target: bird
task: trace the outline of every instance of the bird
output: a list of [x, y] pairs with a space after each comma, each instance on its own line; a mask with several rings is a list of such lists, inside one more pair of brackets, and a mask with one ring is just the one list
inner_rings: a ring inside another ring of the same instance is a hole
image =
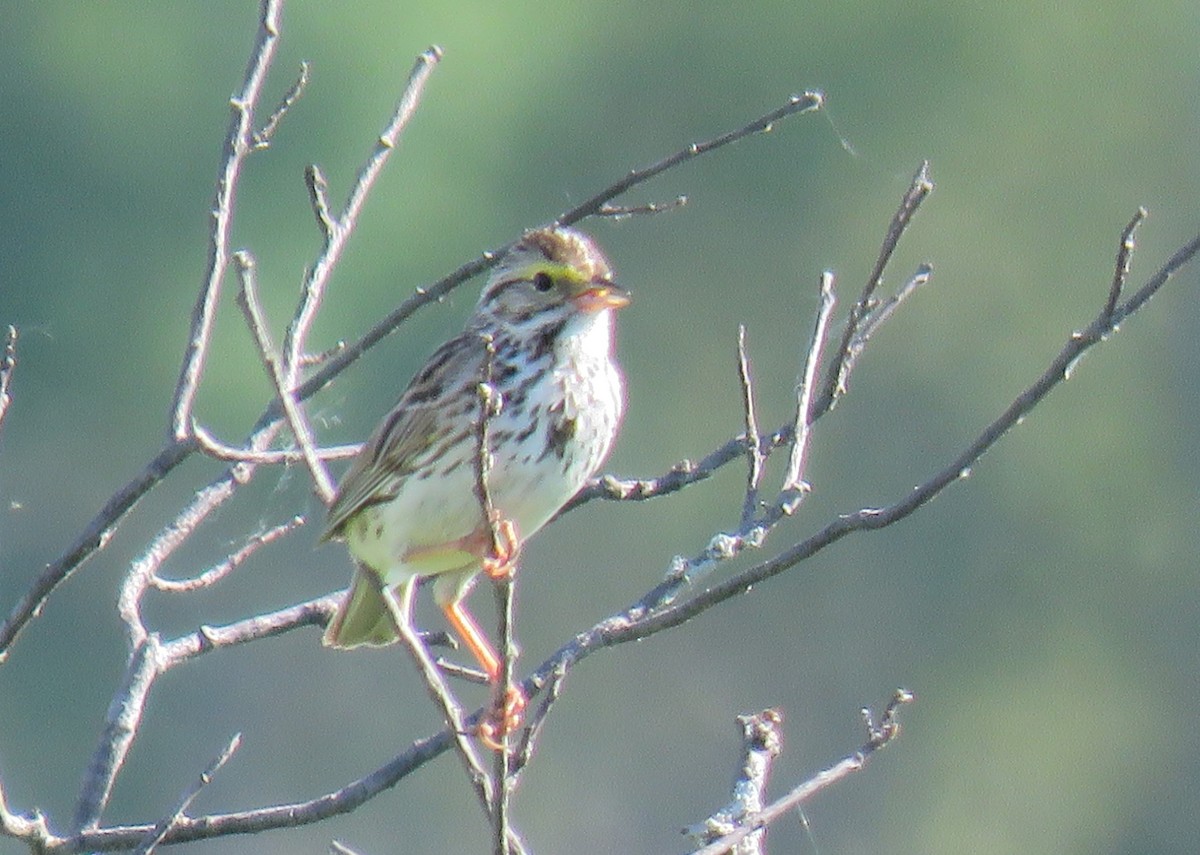
[[[344, 540], [356, 566], [351, 586], [324, 631], [323, 644], [338, 649], [388, 645], [398, 639], [381, 591], [394, 588], [409, 627], [416, 581], [432, 576], [433, 599], [494, 686], [501, 672], [500, 658], [463, 603], [480, 572], [499, 577], [511, 571], [522, 544], [556, 515], [595, 475], [611, 451], [625, 413], [625, 379], [615, 357], [615, 317], [630, 301], [629, 292], [615, 282], [607, 257], [588, 235], [565, 226], [528, 230], [499, 257], [462, 332], [434, 351], [370, 436], [336, 487], [321, 540]], [[498, 729], [507, 733], [517, 725], [525, 700], [515, 688], [500, 704]], [[491, 456], [486, 471], [479, 464], [481, 452]]]

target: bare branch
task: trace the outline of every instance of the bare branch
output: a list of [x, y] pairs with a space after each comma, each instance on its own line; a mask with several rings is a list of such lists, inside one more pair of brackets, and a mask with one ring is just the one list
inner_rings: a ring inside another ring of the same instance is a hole
[[1149, 213], [1144, 207], [1139, 207], [1124, 229], [1121, 234], [1112, 283], [1110, 287], [1109, 297], [1101, 316], [1111, 318], [1125, 286], [1130, 270], [1130, 264], [1135, 245], [1134, 237], [1139, 226]]
[[222, 751], [185, 792], [170, 815], [164, 817], [132, 855], [151, 855], [169, 832], [184, 816], [186, 811], [203, 788], [207, 786], [229, 760], [239, 747], [241, 739], [241, 733], [234, 736]]
[[[822, 394], [811, 403], [811, 424], [831, 410], [868, 339], [908, 296], [928, 280], [930, 269], [924, 264], [897, 294], [881, 304], [873, 301], [873, 294], [882, 278], [882, 271], [920, 204], [933, 188], [926, 161], [920, 168], [893, 217], [883, 243], [875, 269], [847, 324], [847, 328], [827, 374], [828, 379]], [[665, 496], [710, 477], [719, 469], [746, 453], [751, 439], [745, 434], [733, 438], [697, 462], [683, 460], [663, 475], [652, 479], [619, 479], [606, 475], [593, 480], [559, 512], [565, 513], [594, 499], [617, 501], [638, 501]], [[780, 446], [794, 442], [795, 423], [781, 427], [772, 434], [758, 437], [762, 454], [768, 455]], [[856, 321], [854, 311], [860, 315]]]
[[[836, 302], [833, 273], [826, 271], [820, 279], [820, 302], [810, 346], [807, 352], [798, 388], [796, 413], [793, 428], [793, 442], [782, 490], [784, 493], [797, 492], [796, 503], [808, 488], [803, 479], [806, 467], [810, 428], [815, 418], [813, 396], [821, 356], [827, 340], [829, 320]], [[790, 513], [796, 506], [790, 503], [784, 513]]]
[[304, 176], [305, 183], [309, 193], [311, 206], [322, 234], [326, 241], [331, 240], [337, 226], [331, 214], [327, 193], [328, 189], [328, 182], [323, 172], [317, 164], [311, 164], [305, 169]]
[[639, 215], [651, 215], [676, 210], [686, 205], [689, 201], [687, 196], [681, 194], [674, 199], [663, 203], [657, 203], [653, 202], [640, 205], [630, 205], [626, 206], [607, 204], [602, 205], [596, 212], [596, 216], [612, 218], [617, 220]]
[[[351, 812], [397, 783], [450, 747], [450, 737], [445, 731], [430, 739], [418, 741], [407, 751], [379, 769], [335, 791], [307, 801], [276, 805], [258, 809], [193, 818], [184, 816], [168, 831], [163, 842], [173, 844], [310, 824]], [[47, 853], [113, 851], [135, 847], [155, 826], [142, 824], [99, 829], [64, 838], [52, 838], [44, 848]]]
[[622, 179], [559, 216], [554, 222], [558, 225], [569, 226], [589, 216], [599, 213], [603, 207], [614, 198], [680, 164], [723, 147], [757, 133], [769, 132], [777, 122], [792, 115], [816, 111], [823, 107], [824, 97], [819, 91], [790, 96], [787, 104], [760, 117], [745, 126], [700, 143], [694, 143], [675, 153], [645, 168], [632, 170]]
[[748, 465], [747, 484], [743, 503], [742, 518], [743, 526], [754, 517], [758, 509], [758, 493], [763, 475], [766, 456], [763, 450], [763, 443], [758, 428], [753, 386], [749, 361], [746, 350], [746, 330], [744, 325], [738, 324], [737, 363], [745, 420], [746, 454]]
[[167, 642], [161, 642], [161, 665], [163, 671], [204, 654], [279, 635], [307, 626], [323, 627], [327, 624], [345, 592], [336, 592], [328, 595], [222, 626], [201, 626], [196, 631]]
[[255, 113], [265, 80], [276, 51], [280, 30], [282, 0], [261, 0], [259, 29], [240, 93], [231, 98], [231, 117], [218, 174], [215, 196], [212, 206], [212, 225], [209, 237], [209, 250], [204, 284], [194, 309], [189, 338], [176, 388], [172, 413], [171, 435], [177, 443], [186, 440], [192, 420], [192, 410], [209, 347], [222, 282], [228, 263], [228, 249], [234, 214], [233, 203], [245, 158], [255, 149], [251, 138]]
[[242, 285], [235, 300], [245, 316], [256, 343], [260, 358], [275, 388], [289, 426], [311, 474], [318, 497], [327, 506], [332, 502], [336, 489], [330, 476], [316, 450], [311, 429], [292, 392], [288, 375], [296, 372], [288, 372], [275, 353], [257, 291], [254, 259], [247, 251], [238, 251], [233, 255]]
[[925, 160], [917, 171], [892, 220], [875, 265], [858, 300], [852, 309], [839, 347], [827, 377], [825, 388], [817, 402], [816, 409], [822, 413], [834, 406], [838, 397], [845, 393], [857, 353], [852, 347], [860, 328], [874, 308], [874, 295], [882, 281], [883, 274], [902, 236], [907, 229], [921, 204], [935, 188], [929, 176], [929, 163]]
[[495, 348], [492, 336], [482, 332], [479, 336], [480, 345], [484, 352], [477, 389], [480, 414], [475, 426], [476, 455], [474, 460], [475, 476], [473, 486], [484, 526], [488, 527], [491, 555], [500, 554], [502, 542], [498, 525], [498, 516], [491, 496], [489, 477], [492, 464], [492, 456], [490, 448], [490, 422], [503, 405], [502, 397], [492, 384]]
[[16, 344], [18, 337], [18, 332], [16, 326], [8, 325], [6, 334], [3, 354], [0, 358], [0, 427], [2, 425], [12, 399], [11, 392], [11, 385], [16, 363]]
[[[476, 447], [474, 489], [484, 523], [489, 530], [491, 555], [500, 555], [509, 551], [501, 536], [501, 521], [492, 497], [489, 478], [493, 461], [490, 436], [491, 422], [505, 404], [501, 395], [493, 385], [495, 347], [491, 334], [481, 333], [479, 339], [484, 352], [477, 387], [479, 417], [475, 426]], [[509, 821], [510, 770], [507, 719], [493, 732], [489, 729], [484, 742], [494, 749], [490, 811], [493, 834], [493, 850], [496, 855], [506, 855], [513, 851], [524, 851]], [[500, 669], [494, 689], [498, 694], [494, 702], [500, 716], [507, 715], [509, 697], [513, 691], [513, 664], [516, 652], [513, 636], [513, 571], [492, 577], [498, 620], [498, 636], [500, 640]]]
[[53, 842], [58, 840], [49, 830], [45, 817], [39, 812], [35, 811], [29, 815], [24, 816], [13, 813], [8, 804], [2, 781], [0, 779], [0, 836], [8, 836], [28, 842], [33, 852], [42, 852]]
[[1087, 329], [1073, 334], [1047, 369], [957, 457], [897, 502], [881, 508], [866, 508], [839, 517], [813, 535], [770, 559], [709, 588], [679, 605], [669, 605], [689, 580], [670, 572], [666, 581], [625, 612], [597, 625], [540, 667], [534, 676], [543, 681], [560, 655], [575, 660], [578, 653], [594, 644], [608, 646], [640, 638], [686, 621], [722, 601], [738, 595], [805, 560], [853, 532], [881, 529], [909, 516], [929, 502], [951, 484], [967, 477], [978, 460], [1057, 386], [1069, 377], [1073, 368], [1088, 350], [1107, 339], [1123, 320], [1147, 302], [1179, 269], [1200, 251], [1200, 235], [1176, 253], [1141, 289], [1106, 317], [1103, 310]]
[[163, 480], [190, 454], [194, 447], [189, 441], [169, 445], [147, 464], [141, 473], [115, 493], [59, 559], [47, 565], [24, 595], [20, 598], [0, 628], [0, 664], [6, 659], [13, 643], [30, 621], [39, 615], [49, 595], [84, 562], [107, 544], [119, 522], [147, 492]]
[[298, 77], [260, 130], [256, 131], [252, 136], [253, 150], [258, 151], [268, 148], [273, 137], [283, 119], [291, 108], [302, 96], [308, 84], [310, 77], [310, 63], [306, 61], [301, 61]]
[[[199, 449], [207, 455], [216, 459], [229, 462], [251, 463], [258, 465], [287, 465], [305, 462], [305, 453], [297, 449], [287, 449], [264, 451], [258, 451], [230, 446], [217, 439], [205, 428], [198, 424], [193, 424], [192, 430]], [[322, 461], [347, 459], [357, 456], [363, 446], [359, 444], [336, 446], [315, 449], [316, 454]]]
[[216, 565], [189, 579], [175, 580], [161, 578], [156, 574], [152, 574], [150, 584], [158, 590], [171, 593], [180, 593], [196, 591], [210, 586], [222, 579], [243, 563], [260, 548], [286, 535], [304, 524], [305, 520], [303, 516], [294, 516], [291, 520], [254, 535], [238, 550]]
[[[703, 821], [682, 830], [698, 844], [711, 843], [748, 824], [749, 818], [757, 816], [764, 806], [767, 783], [774, 760], [782, 750], [781, 734], [782, 714], [776, 709], [767, 709], [757, 714], [736, 716], [742, 736], [743, 761], [733, 785], [733, 801]], [[735, 855], [764, 855], [765, 829], [761, 828], [747, 834], [734, 850]]]
[[156, 635], [148, 635], [132, 654], [122, 683], [115, 695], [107, 713], [105, 727], [86, 773], [77, 804], [72, 827], [75, 833], [95, 828], [110, 797], [117, 774], [124, 763], [139, 728], [149, 690], [160, 672], [159, 643]]
[[561, 664], [550, 673], [548, 681], [544, 689], [541, 703], [523, 731], [522, 738], [515, 751], [511, 774], [515, 777], [531, 761], [534, 748], [544, 726], [547, 716], [560, 695], [567, 675], [566, 663]]
[[367, 571], [372, 584], [377, 584], [386, 604], [397, 636], [408, 651], [424, 681], [428, 693], [448, 723], [453, 744], [467, 773], [469, 781], [487, 816], [491, 818], [494, 810], [492, 784], [471, 742], [463, 711], [444, 681], [435, 663], [411, 624], [412, 598], [415, 591], [415, 580], [410, 580], [400, 586], [399, 594], [385, 584], [375, 572]]
[[[591, 215], [596, 214], [614, 198], [678, 165], [754, 134], [770, 130], [775, 123], [787, 117], [817, 110], [823, 105], [823, 96], [815, 91], [791, 97], [787, 104], [756, 119], [741, 128], [700, 143], [693, 144], [651, 166], [631, 172], [579, 205], [560, 214], [553, 222], [560, 225], [571, 225]], [[440, 299], [467, 280], [492, 267], [508, 248], [511, 244], [482, 254], [431, 285], [418, 289], [416, 294], [404, 302], [310, 378], [296, 390], [297, 398], [303, 400], [320, 390], [377, 343], [393, 332], [409, 317], [422, 307]], [[274, 404], [263, 418], [276, 418], [281, 414]]]
[[898, 705], [910, 703], [914, 699], [912, 694], [904, 690], [898, 690], [887, 707], [879, 728], [871, 722], [869, 710], [864, 710], [868, 728], [868, 740], [859, 750], [830, 767], [818, 773], [754, 816], [746, 818], [736, 829], [690, 855], [718, 855], [729, 852], [742, 852], [738, 845], [776, 820], [792, 811], [820, 792], [847, 778], [850, 774], [862, 770], [873, 754], [890, 743], [899, 735], [900, 729], [896, 716]]
[[875, 305], [860, 325], [850, 343], [842, 369], [843, 377], [847, 376], [854, 367], [854, 363], [876, 331], [886, 322], [900, 305], [921, 287], [928, 283], [932, 275], [932, 267], [927, 264], [921, 264], [900, 290], [885, 300]]
[[[254, 471], [254, 464], [240, 463], [229, 467], [221, 478], [196, 492], [191, 501], [154, 539], [149, 546], [133, 564], [126, 576], [118, 601], [118, 613], [126, 626], [132, 648], [136, 648], [146, 637], [147, 632], [141, 619], [141, 599], [146, 589], [159, 574], [158, 569], [194, 532], [204, 520], [232, 496], [237, 486], [246, 482]], [[251, 441], [268, 444], [272, 435], [262, 434]]]
[[302, 363], [303, 345], [323, 296], [331, 271], [338, 261], [355, 227], [366, 198], [397, 144], [401, 133], [415, 113], [428, 78], [442, 57], [441, 48], [432, 46], [418, 56], [404, 91], [390, 121], [381, 134], [372, 153], [360, 171], [342, 212], [328, 235], [324, 249], [306, 278], [302, 291], [302, 296], [284, 340], [281, 352], [289, 389], [294, 388], [297, 370]]

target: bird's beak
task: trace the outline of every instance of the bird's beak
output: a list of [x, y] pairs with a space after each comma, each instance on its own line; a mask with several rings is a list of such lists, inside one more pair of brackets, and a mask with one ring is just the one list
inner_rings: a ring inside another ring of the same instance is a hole
[[602, 311], [608, 309], [620, 309], [630, 304], [630, 296], [628, 291], [612, 282], [606, 281], [595, 281], [573, 299], [580, 311], [589, 313]]

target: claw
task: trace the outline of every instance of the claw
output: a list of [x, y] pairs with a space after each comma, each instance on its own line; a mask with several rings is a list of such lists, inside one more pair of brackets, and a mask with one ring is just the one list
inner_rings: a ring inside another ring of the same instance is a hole
[[509, 519], [500, 518], [493, 521], [493, 539], [492, 554], [483, 556], [481, 563], [482, 570], [490, 579], [497, 580], [507, 578], [512, 575], [520, 548], [520, 543], [514, 522]]
[[494, 751], [504, 751], [503, 739], [520, 727], [527, 701], [521, 690], [514, 686], [508, 689], [503, 698], [497, 698], [497, 702], [487, 717], [476, 727], [476, 735], [487, 748]]

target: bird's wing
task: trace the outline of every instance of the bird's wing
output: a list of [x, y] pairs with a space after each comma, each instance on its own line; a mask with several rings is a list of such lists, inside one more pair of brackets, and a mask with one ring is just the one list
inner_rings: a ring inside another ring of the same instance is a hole
[[329, 510], [322, 540], [340, 536], [346, 523], [362, 509], [395, 498], [423, 451], [453, 432], [454, 423], [463, 420], [469, 425], [473, 423], [478, 404], [475, 386], [480, 377], [484, 349], [477, 333], [468, 331], [442, 345], [429, 359], [410, 383], [396, 404], [376, 429], [342, 479]]

